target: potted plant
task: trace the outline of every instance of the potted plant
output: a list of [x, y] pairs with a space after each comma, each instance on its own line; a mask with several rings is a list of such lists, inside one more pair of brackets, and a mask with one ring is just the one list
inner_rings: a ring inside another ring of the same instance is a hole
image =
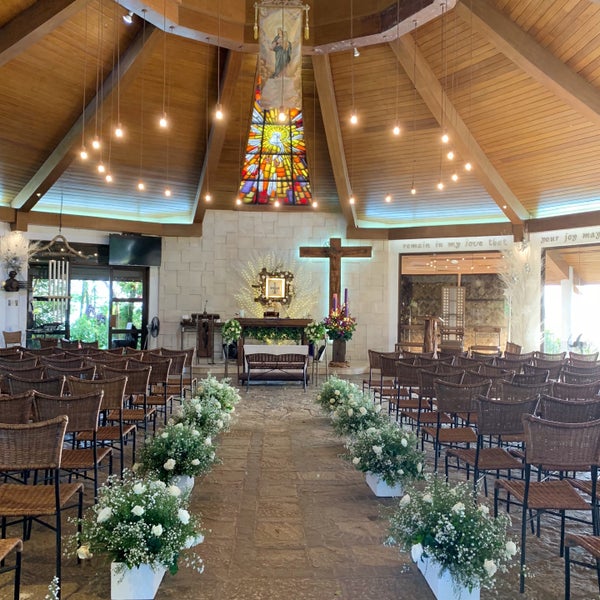
[[191, 424], [182, 422], [176, 423], [171, 422], [154, 436], [147, 440], [140, 454], [140, 460], [138, 467], [139, 472], [169, 484], [177, 484], [185, 493], [190, 493], [194, 483], [194, 477], [208, 472], [217, 459], [211, 437]]
[[241, 400], [238, 390], [229, 383], [230, 380], [226, 378], [220, 381], [210, 374], [205, 378], [200, 380], [195, 396], [201, 400], [209, 398], [214, 398], [220, 403], [222, 410], [228, 413], [233, 413], [235, 410], [235, 405]]
[[[221, 332], [223, 343], [223, 350], [226, 369], [228, 363], [228, 359], [237, 357], [237, 347], [233, 344], [241, 337], [242, 331], [241, 325], [237, 319], [233, 318], [228, 320], [222, 325]], [[230, 350], [232, 350], [231, 346], [234, 346], [235, 350], [235, 356], [230, 356]]]
[[[413, 559], [417, 564], [437, 598], [478, 599], [480, 587], [493, 588], [496, 572], [505, 570], [517, 551], [516, 544], [506, 536], [510, 521], [507, 515], [491, 516], [488, 506], [477, 503], [471, 487], [463, 483], [449, 482], [433, 476], [422, 489], [409, 488], [390, 518], [390, 533], [386, 544], [399, 546], [404, 550], [411, 551]], [[447, 595], [442, 596], [444, 587]]]
[[111, 561], [111, 599], [116, 600], [153, 599], [166, 570], [173, 574], [177, 573], [180, 562], [200, 573], [204, 570], [203, 563], [194, 546], [203, 541], [199, 519], [188, 511], [187, 500], [177, 486], [168, 486], [163, 481], [144, 480], [127, 471], [121, 481], [115, 476], [110, 476], [100, 490], [97, 504], [88, 508], [81, 522], [82, 530], [77, 540], [78, 545], [77, 554], [80, 559], [90, 558], [95, 554], [105, 554]]
[[329, 412], [333, 411], [336, 407], [344, 402], [350, 396], [361, 394], [360, 389], [354, 384], [348, 381], [332, 375], [329, 379], [322, 384], [320, 392], [316, 397], [315, 402], [320, 405], [323, 410]]
[[356, 319], [351, 316], [348, 311], [347, 305], [342, 305], [340, 308], [334, 307], [323, 321], [323, 324], [327, 332], [329, 338], [333, 340], [332, 362], [337, 363], [345, 363], [346, 341], [350, 340], [357, 326]]
[[314, 351], [318, 343], [325, 339], [326, 333], [325, 325], [321, 322], [313, 321], [306, 326], [304, 330], [304, 336], [309, 344], [309, 354], [314, 357], [315, 353]]
[[382, 427], [387, 420], [387, 418], [381, 415], [381, 405], [373, 403], [370, 397], [366, 394], [359, 392], [343, 398], [331, 413], [332, 426], [338, 435], [354, 435], [363, 430], [374, 427]]
[[356, 468], [366, 473], [366, 482], [377, 497], [390, 497], [402, 495], [405, 484], [423, 477], [424, 453], [418, 449], [417, 437], [412, 431], [401, 428], [391, 422], [386, 422], [376, 427], [370, 427], [360, 432], [346, 443], [348, 451], [347, 457]]
[[231, 415], [229, 411], [223, 409], [218, 399], [210, 396], [205, 398], [195, 396], [191, 398], [184, 398], [182, 404], [180, 412], [172, 417], [172, 423], [182, 422], [191, 425], [207, 436], [214, 436], [223, 431], [227, 431], [231, 421]]

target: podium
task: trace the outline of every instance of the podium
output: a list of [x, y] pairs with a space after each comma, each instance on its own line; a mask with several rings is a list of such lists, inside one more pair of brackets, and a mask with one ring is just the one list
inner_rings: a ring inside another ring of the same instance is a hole
[[208, 358], [210, 363], [214, 362], [214, 342], [215, 320], [221, 318], [219, 314], [197, 313], [192, 315], [192, 319], [196, 324], [196, 354], [197, 358]]
[[440, 317], [432, 316], [424, 316], [424, 332], [423, 351], [426, 353], [433, 352], [437, 352], [438, 332], [440, 324], [444, 321]]

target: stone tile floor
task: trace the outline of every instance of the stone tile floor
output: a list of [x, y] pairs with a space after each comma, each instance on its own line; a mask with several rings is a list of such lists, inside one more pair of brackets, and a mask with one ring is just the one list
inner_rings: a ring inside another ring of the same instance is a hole
[[[374, 499], [362, 476], [340, 457], [344, 450], [342, 441], [334, 435], [327, 420], [313, 403], [317, 389], [310, 387], [306, 393], [299, 386], [258, 386], [244, 392], [231, 432], [222, 436], [218, 453], [223, 462], [195, 486], [192, 508], [202, 514], [207, 536], [200, 548], [206, 567], [202, 575], [183, 569], [175, 576], [166, 575], [156, 599], [233, 600], [389, 600], [433, 597], [409, 557], [381, 544], [386, 534], [385, 510], [395, 501]], [[526, 594], [518, 594], [518, 568], [500, 576], [496, 590], [482, 590], [482, 600], [493, 598], [535, 600], [563, 598], [563, 560], [557, 556], [557, 530], [545, 519], [541, 539], [530, 538]], [[22, 600], [43, 600], [53, 573], [53, 534], [37, 528], [31, 540], [25, 544]], [[77, 567], [74, 558], [64, 558], [63, 598], [71, 600], [96, 600], [110, 598], [108, 568], [98, 557]], [[587, 569], [573, 570], [573, 600], [599, 598], [593, 571]], [[12, 599], [11, 578], [0, 575], [0, 600]], [[514, 528], [518, 536], [519, 523], [516, 517]]]

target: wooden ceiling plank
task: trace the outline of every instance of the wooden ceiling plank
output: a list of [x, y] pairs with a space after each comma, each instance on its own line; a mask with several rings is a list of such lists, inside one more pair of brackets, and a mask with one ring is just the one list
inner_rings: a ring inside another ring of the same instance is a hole
[[336, 187], [342, 212], [349, 227], [357, 227], [357, 222], [355, 208], [347, 202], [352, 192], [344, 150], [342, 137], [329, 56], [323, 53], [322, 55], [312, 55], [312, 60], [315, 82], [319, 99], [326, 139]]
[[[226, 119], [220, 121], [213, 119], [203, 163], [191, 212], [194, 216], [193, 223], [202, 223], [206, 210], [206, 205], [201, 200], [207, 191], [206, 182], [215, 181], [227, 132]], [[227, 54], [226, 62], [223, 71], [220, 100], [225, 113], [230, 115], [236, 86], [241, 70], [243, 59], [243, 53], [229, 50]]]
[[13, 19], [0, 29], [0, 67], [19, 55], [85, 7], [92, 0], [45, 0], [36, 2]]
[[[455, 145], [462, 157], [471, 159], [475, 166], [476, 174], [483, 186], [512, 223], [519, 223], [528, 219], [530, 215], [492, 164], [458, 114], [456, 109], [443, 90], [436, 76], [423, 55], [416, 46], [412, 35], [408, 34], [390, 44], [390, 46], [421, 97], [439, 124], [444, 122]], [[416, 81], [415, 83], [414, 62], [416, 58]], [[445, 113], [442, 116], [442, 100]]]
[[580, 275], [575, 268], [571, 266], [561, 254], [560, 249], [549, 249], [546, 253], [546, 261], [550, 260], [559, 271], [563, 277], [563, 279], [570, 279], [569, 272], [570, 268], [572, 268], [573, 278], [573, 285], [581, 285], [585, 284]]
[[498, 50], [530, 76], [551, 91], [559, 98], [593, 123], [600, 126], [600, 96], [596, 88], [538, 43], [517, 25], [492, 6], [489, 0], [481, 0], [477, 2], [470, 2], [470, 8], [463, 1], [457, 2], [456, 9], [458, 15], [467, 22], [472, 22], [474, 27], [496, 46]]
[[158, 40], [158, 30], [149, 24], [146, 28], [146, 33], [140, 32], [124, 52], [121, 58], [119, 69], [114, 69], [107, 77], [101, 87], [101, 97], [94, 96], [87, 105], [84, 112], [76, 121], [37, 171], [16, 196], [11, 203], [11, 207], [23, 211], [29, 211], [33, 208], [40, 198], [59, 178], [69, 166], [75, 157], [74, 146], [80, 143], [83, 125], [91, 122], [95, 115], [96, 107], [110, 100], [112, 93], [116, 93], [119, 72], [121, 77], [120, 88], [121, 93], [133, 79], [143, 61], [137, 61], [143, 51], [150, 52], [153, 46]]

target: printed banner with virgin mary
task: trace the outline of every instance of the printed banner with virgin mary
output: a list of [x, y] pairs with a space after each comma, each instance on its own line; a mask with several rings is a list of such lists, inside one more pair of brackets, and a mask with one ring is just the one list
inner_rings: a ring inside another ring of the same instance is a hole
[[259, 76], [260, 98], [259, 103], [263, 110], [272, 109], [302, 109], [301, 78], [302, 54], [302, 15], [303, 9], [301, 5], [297, 7], [267, 5], [259, 6]]

